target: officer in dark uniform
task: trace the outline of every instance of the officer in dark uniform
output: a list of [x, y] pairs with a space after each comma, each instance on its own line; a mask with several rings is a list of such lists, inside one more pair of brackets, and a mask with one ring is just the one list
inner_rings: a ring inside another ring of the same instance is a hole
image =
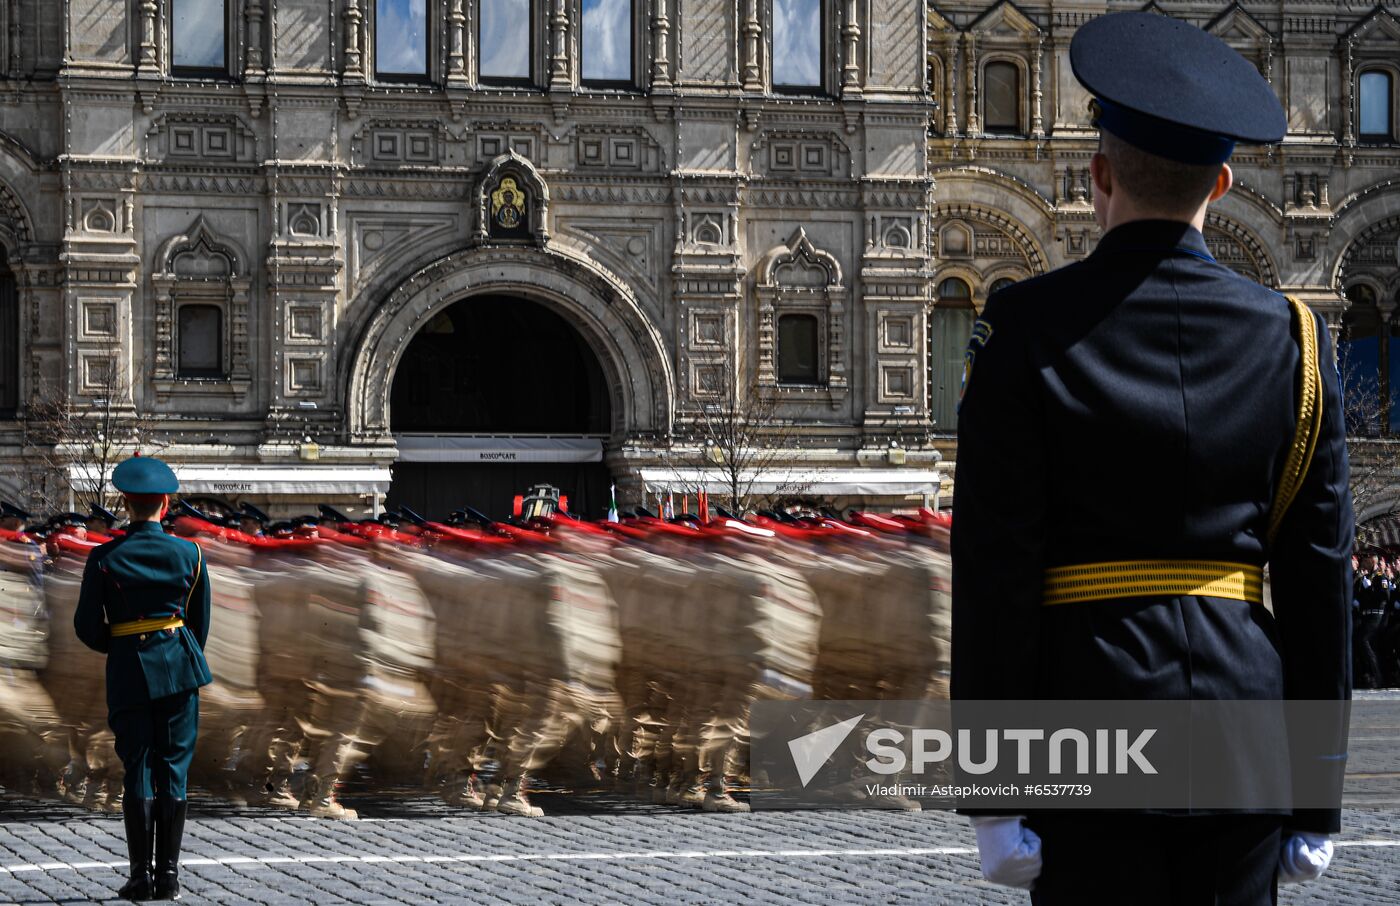
[[[1104, 235], [1088, 259], [992, 295], [969, 343], [960, 418], [952, 548], [954, 571], [952, 694], [955, 699], [1345, 700], [1349, 695], [1352, 514], [1339, 382], [1325, 323], [1303, 307], [1215, 262], [1201, 234], [1207, 207], [1232, 187], [1228, 159], [1236, 142], [1278, 142], [1286, 123], [1276, 95], [1256, 69], [1218, 39], [1178, 20], [1151, 13], [1117, 13], [1084, 24], [1070, 46], [1074, 74], [1091, 91], [1102, 144], [1092, 160], [1095, 214]], [[1325, 869], [1340, 811], [1297, 811], [1274, 815], [1089, 813], [974, 814], [984, 874], [993, 881], [1031, 889], [1035, 903], [1270, 903], [1278, 881], [1313, 879]], [[1310, 764], [1338, 763], [1346, 741], [1336, 737], [1308, 756]], [[1272, 615], [1263, 604], [1262, 566], [1272, 569]]]
[[186, 777], [196, 744], [199, 687], [212, 681], [203, 653], [210, 622], [211, 590], [201, 550], [195, 543], [166, 535], [160, 523], [179, 484], [172, 470], [158, 459], [138, 456], [120, 463], [113, 472], [112, 484], [125, 495], [130, 524], [124, 536], [96, 548], [88, 558], [74, 620], [76, 634], [88, 647], [107, 655], [107, 693], [110, 723], [125, 771], [123, 808], [131, 868], [130, 879], [119, 894], [128, 899], [173, 899], [179, 895], [178, 861], [186, 810]]

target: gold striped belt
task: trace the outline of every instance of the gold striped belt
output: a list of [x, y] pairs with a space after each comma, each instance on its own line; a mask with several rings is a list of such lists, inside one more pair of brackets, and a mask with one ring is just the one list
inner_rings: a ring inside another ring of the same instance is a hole
[[1052, 568], [1046, 571], [1043, 604], [1052, 605], [1134, 597], [1194, 595], [1263, 603], [1263, 576], [1261, 567], [1230, 562], [1183, 560], [1133, 560], [1082, 564]]
[[180, 617], [159, 617], [112, 624], [109, 629], [111, 637], [121, 637], [176, 629], [185, 625]]

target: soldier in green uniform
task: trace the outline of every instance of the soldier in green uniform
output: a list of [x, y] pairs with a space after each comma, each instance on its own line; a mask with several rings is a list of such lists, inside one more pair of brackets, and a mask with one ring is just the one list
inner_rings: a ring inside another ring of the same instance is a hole
[[123, 808], [131, 871], [119, 895], [130, 900], [178, 898], [178, 861], [186, 809], [186, 778], [196, 744], [199, 688], [212, 680], [203, 652], [209, 626], [211, 601], [210, 584], [200, 548], [192, 542], [166, 535], [160, 523], [179, 484], [172, 470], [158, 459], [137, 456], [118, 464], [111, 483], [125, 495], [130, 525], [125, 535], [95, 549], [88, 559], [74, 620], [75, 633], [89, 647], [107, 655], [107, 701], [116, 750], [125, 768]]

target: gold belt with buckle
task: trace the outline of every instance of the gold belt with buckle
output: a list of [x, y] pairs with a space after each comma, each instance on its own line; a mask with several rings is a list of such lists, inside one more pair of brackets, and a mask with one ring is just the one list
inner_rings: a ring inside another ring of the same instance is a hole
[[119, 637], [143, 634], [166, 630], [172, 630], [184, 626], [183, 619], [176, 617], [159, 617], [112, 624], [109, 629], [111, 637]]
[[1043, 605], [1052, 605], [1146, 596], [1203, 596], [1263, 603], [1263, 573], [1261, 567], [1229, 562], [1197, 560], [1135, 560], [1091, 563], [1051, 568], [1045, 574]]

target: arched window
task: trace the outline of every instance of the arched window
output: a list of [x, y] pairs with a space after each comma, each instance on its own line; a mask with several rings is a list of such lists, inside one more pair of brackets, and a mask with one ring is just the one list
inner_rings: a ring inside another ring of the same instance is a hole
[[778, 317], [778, 382], [784, 384], [799, 384], [812, 385], [820, 382], [818, 320], [816, 316], [805, 314], [787, 314]]
[[171, 66], [174, 75], [200, 77], [223, 76], [228, 74], [227, 0], [172, 0], [170, 16]]
[[532, 0], [478, 0], [478, 41], [479, 77], [483, 83], [527, 85], [531, 83], [534, 63], [534, 21]]
[[782, 91], [807, 91], [824, 88], [823, 74], [826, 67], [825, 42], [825, 0], [772, 0], [772, 78], [775, 89]]
[[428, 0], [376, 0], [374, 26], [375, 73], [378, 79], [396, 81], [426, 81], [429, 77]]
[[1020, 71], [1015, 64], [1008, 62], [993, 62], [987, 64], [984, 70], [983, 87], [983, 128], [987, 133], [1015, 134], [1021, 132]]
[[1361, 73], [1359, 79], [1359, 138], [1364, 141], [1391, 141], [1395, 138], [1393, 77], [1390, 72], [1383, 70], [1369, 70]]
[[938, 287], [938, 303], [941, 307], [950, 308], [971, 308], [971, 291], [968, 283], [960, 278], [951, 277], [941, 281]]
[[989, 296], [1001, 290], [1013, 285], [1016, 281], [1011, 278], [1004, 277], [996, 280], [989, 286]]
[[634, 16], [632, 0], [581, 0], [582, 11], [581, 60], [582, 81], [587, 85], [610, 86], [630, 86], [634, 80], [633, 70]]
[[12, 418], [18, 408], [20, 367], [19, 318], [15, 279], [8, 266], [4, 249], [0, 247], [0, 418]]
[[179, 307], [177, 325], [177, 376], [182, 378], [193, 377], [223, 377], [222, 309], [215, 305], [192, 304]]

